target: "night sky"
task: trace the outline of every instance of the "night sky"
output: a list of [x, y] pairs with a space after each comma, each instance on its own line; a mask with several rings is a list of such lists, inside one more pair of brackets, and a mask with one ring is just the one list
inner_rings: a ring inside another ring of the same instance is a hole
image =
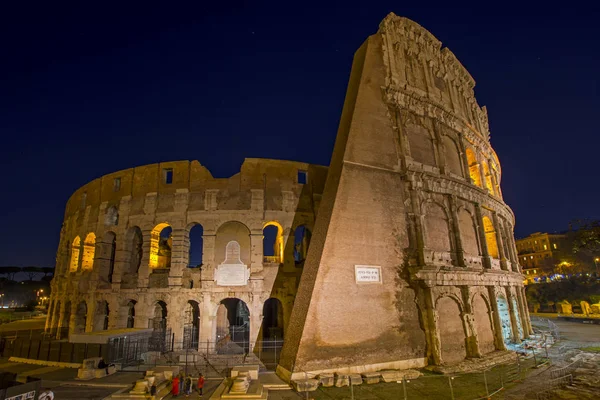
[[487, 3], [374, 1], [333, 2], [196, 2], [195, 8], [156, 7], [147, 3], [119, 2], [117, 7], [104, 2], [80, 2], [76, 7], [62, 2], [4, 2], [0, 8], [0, 117], [2, 182], [0, 200], [0, 265], [28, 265], [53, 266], [66, 201], [78, 187], [107, 173], [144, 164], [196, 158], [218, 178], [236, 174], [245, 157], [288, 159], [328, 165], [331, 156], [354, 51], [377, 29], [379, 23], [390, 11], [417, 21], [451, 49], [476, 80], [476, 95], [480, 105], [488, 105], [492, 144], [499, 156], [503, 169], [502, 186], [504, 197], [516, 214], [516, 235], [520, 237], [536, 231], [566, 230], [571, 218], [597, 218], [600, 199], [599, 165], [600, 55], [600, 10], [574, 6], [574, 2], [562, 3], [571, 9], [553, 9], [525, 3], [497, 8]]

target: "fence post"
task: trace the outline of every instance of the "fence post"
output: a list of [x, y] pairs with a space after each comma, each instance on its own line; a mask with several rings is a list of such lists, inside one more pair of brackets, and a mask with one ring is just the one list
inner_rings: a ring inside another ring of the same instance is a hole
[[449, 376], [448, 379], [450, 390], [451, 395], [451, 399], [454, 400], [454, 396], [452, 382], [453, 377]]
[[487, 379], [486, 372], [484, 369], [483, 374], [485, 387], [486, 393], [486, 397], [489, 397], [489, 392]]
[[[352, 379], [350, 375], [349, 378], [350, 388], [351, 396], [351, 400], [354, 400], [354, 396], [353, 389]], [[308, 391], [307, 392], [308, 394]]]
[[402, 380], [403, 390], [404, 400], [407, 400], [407, 395], [406, 380], [404, 376], [403, 376]]
[[532, 351], [534, 359], [534, 366], [537, 367], [537, 360], [535, 352], [535, 350], [536, 349], [532, 348]]

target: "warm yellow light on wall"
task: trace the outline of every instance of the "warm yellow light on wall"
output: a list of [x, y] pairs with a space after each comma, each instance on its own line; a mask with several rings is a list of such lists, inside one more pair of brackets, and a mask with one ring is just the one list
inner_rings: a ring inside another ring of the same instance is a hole
[[467, 162], [469, 170], [470, 177], [473, 184], [477, 186], [481, 187], [481, 177], [479, 167], [476, 156], [472, 149], [468, 148], [466, 150]]
[[79, 262], [80, 251], [81, 241], [78, 235], [73, 241], [71, 252], [70, 269], [69, 267], [70, 272], [76, 272], [78, 268]]
[[487, 216], [483, 216], [483, 223], [488, 253], [492, 258], [499, 258], [498, 245], [497, 246], [496, 232], [493, 223]]
[[159, 264], [159, 257], [158, 252], [159, 254], [160, 236], [161, 232], [166, 228], [170, 226], [169, 224], [165, 223], [157, 224], [151, 232], [150, 244], [149, 265], [150, 268], [158, 268]]
[[487, 191], [492, 195], [494, 195], [494, 187], [493, 183], [492, 178], [488, 164], [484, 161], [483, 161], [482, 165], [485, 178], [485, 182]]
[[94, 233], [90, 233], [86, 236], [83, 247], [82, 264], [82, 270], [88, 271], [93, 269], [93, 265], [95, 254], [95, 245], [96, 237]]
[[278, 222], [274, 221], [268, 221], [263, 226], [263, 230], [268, 226], [273, 226], [277, 227], [277, 234], [274, 247], [275, 254], [273, 255], [278, 258], [278, 262], [283, 263], [284, 261], [284, 247], [283, 228]]

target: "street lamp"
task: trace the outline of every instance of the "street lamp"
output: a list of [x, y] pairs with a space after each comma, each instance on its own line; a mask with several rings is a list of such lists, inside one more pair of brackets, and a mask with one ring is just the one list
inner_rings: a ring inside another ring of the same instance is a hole
[[600, 258], [599, 257], [595, 257], [597, 258], [594, 258], [596, 273], [596, 277], [597, 279], [599, 275], [598, 274], [598, 263], [600, 260]]
[[4, 306], [4, 294], [2, 294], [4, 293], [0, 294], [1, 303], [1, 307], [3, 310]]

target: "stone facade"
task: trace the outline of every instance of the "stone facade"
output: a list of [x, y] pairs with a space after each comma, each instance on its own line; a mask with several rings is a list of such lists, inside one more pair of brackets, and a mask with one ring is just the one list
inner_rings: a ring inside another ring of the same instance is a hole
[[531, 330], [513, 232], [514, 215], [502, 199], [500, 162], [491, 146], [486, 108], [478, 106], [474, 96], [474, 80], [453, 54], [430, 33], [413, 21], [390, 14], [381, 24], [378, 33], [368, 38], [355, 55], [340, 124], [320, 210], [292, 314], [278, 370], [279, 375], [286, 379], [302, 378], [305, 373], [338, 372], [347, 373], [451, 364], [506, 348], [506, 343], [519, 342], [530, 334]]
[[[197, 161], [154, 164], [107, 175], [79, 189], [69, 200], [62, 229], [47, 326], [56, 335], [133, 327], [171, 330], [183, 348], [191, 328], [193, 340], [216, 344], [232, 326], [248, 326], [247, 341], [254, 344], [267, 330], [285, 339], [277, 373], [286, 379], [321, 373], [351, 373], [458, 363], [467, 358], [478, 358], [529, 336], [531, 330], [513, 232], [514, 215], [502, 199], [500, 162], [491, 146], [486, 108], [479, 107], [473, 94], [474, 80], [451, 52], [416, 22], [390, 14], [356, 53], [330, 168], [293, 162], [247, 159], [238, 174], [228, 179], [215, 179]], [[190, 231], [198, 224], [203, 227], [203, 253], [201, 265], [189, 265]], [[273, 255], [263, 256], [263, 231], [272, 225], [277, 231]]]
[[[269, 329], [281, 338], [289, 317], [325, 180], [328, 168], [297, 162], [246, 158], [239, 173], [227, 179], [213, 178], [208, 170], [196, 161], [182, 161], [148, 165], [109, 174], [93, 181], [76, 191], [68, 201], [58, 249], [46, 330], [58, 335], [127, 328], [169, 329], [173, 334], [176, 348], [185, 346], [184, 332], [187, 328], [193, 348], [206, 341], [211, 348], [225, 336], [230, 325], [245, 325], [246, 340], [256, 342], [261, 330]], [[201, 225], [201, 263], [190, 259], [190, 247], [198, 244], [190, 243], [190, 232]], [[263, 255], [263, 237], [266, 229], [275, 229], [272, 255]], [[270, 326], [263, 326], [263, 315], [272, 314], [268, 317]]]

